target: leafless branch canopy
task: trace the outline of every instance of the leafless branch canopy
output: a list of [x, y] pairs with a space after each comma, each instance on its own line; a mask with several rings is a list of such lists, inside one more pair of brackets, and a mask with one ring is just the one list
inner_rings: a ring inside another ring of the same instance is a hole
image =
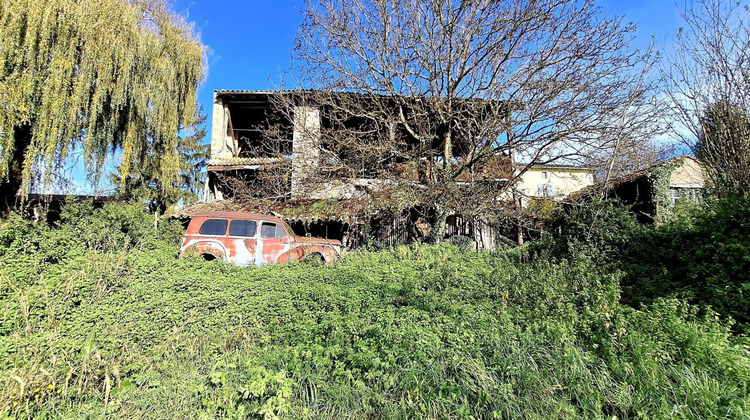
[[332, 178], [377, 179], [379, 191], [390, 185], [399, 191], [401, 198], [466, 212], [494, 206], [525, 168], [511, 165], [512, 161], [525, 161], [528, 165], [561, 159], [590, 157], [594, 150], [617, 149], [615, 140], [649, 131], [642, 122], [653, 110], [647, 73], [653, 61], [652, 50], [642, 53], [628, 48], [635, 27], [616, 18], [602, 18], [593, 1], [541, 0], [427, 0], [319, 0], [309, 2], [294, 51], [300, 88], [295, 95], [279, 94], [277, 107], [289, 116], [306, 104], [320, 110], [321, 128], [319, 167], [312, 182], [321, 183], [321, 173]]
[[680, 30], [674, 53], [669, 56], [662, 71], [665, 81], [664, 89], [670, 103], [674, 134], [695, 152], [707, 166], [709, 178], [715, 186], [741, 192], [750, 190], [747, 174], [750, 170], [750, 159], [747, 121], [750, 114], [750, 26], [748, 6], [745, 2], [722, 0], [689, 1], [682, 12], [685, 25]]

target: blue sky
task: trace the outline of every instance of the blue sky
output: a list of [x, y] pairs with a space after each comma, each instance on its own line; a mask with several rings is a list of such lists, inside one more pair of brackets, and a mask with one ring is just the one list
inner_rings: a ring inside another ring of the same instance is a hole
[[[290, 56], [298, 26], [302, 19], [300, 10], [305, 7], [305, 0], [222, 0], [217, 2], [202, 0], [175, 0], [174, 10], [194, 23], [202, 42], [209, 48], [208, 63], [208, 76], [199, 93], [199, 100], [210, 117], [213, 90], [222, 89], [272, 89], [279, 86], [282, 72], [290, 67]], [[668, 0], [607, 0], [598, 2], [606, 16], [623, 16], [625, 21], [636, 23], [639, 27], [634, 45], [645, 48], [652, 36], [660, 49], [671, 44], [680, 24], [676, 3]]]
[[201, 0], [177, 0], [174, 5], [175, 11], [193, 22], [203, 44], [208, 47], [208, 77], [200, 90], [199, 99], [209, 114], [213, 91], [220, 89], [272, 89], [279, 86], [281, 78], [280, 74], [290, 66], [291, 60], [290, 56], [298, 26], [302, 19], [301, 9], [306, 5], [302, 0], [279, 0], [275, 1], [255, 0], [224, 0], [217, 2]]
[[[306, 0], [222, 0], [218, 1], [196, 0], [173, 0], [174, 11], [194, 24], [202, 43], [208, 47], [208, 64], [207, 77], [199, 91], [199, 100], [208, 116], [207, 129], [210, 134], [211, 107], [214, 89], [248, 89], [255, 90], [279, 88], [282, 78], [281, 74], [290, 67], [292, 50], [297, 29], [302, 19], [301, 9], [305, 8]], [[659, 50], [670, 46], [680, 25], [680, 20], [676, 3], [668, 0], [605, 0], [598, 2], [605, 16], [622, 16], [624, 20], [638, 25], [634, 47], [645, 48], [653, 36]], [[72, 168], [75, 188], [79, 192], [90, 192], [92, 188], [85, 183], [82, 167]], [[113, 188], [108, 185], [99, 185], [98, 191], [105, 191]]]

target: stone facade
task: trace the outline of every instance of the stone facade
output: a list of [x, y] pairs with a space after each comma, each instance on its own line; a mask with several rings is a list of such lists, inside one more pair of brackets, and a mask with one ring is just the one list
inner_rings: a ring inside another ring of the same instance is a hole
[[237, 156], [237, 142], [233, 135], [231, 119], [229, 111], [225, 106], [222, 99], [214, 91], [214, 101], [212, 113], [211, 146], [211, 159], [215, 159], [232, 158]]
[[315, 175], [320, 162], [320, 112], [317, 108], [298, 106], [293, 110], [293, 134], [292, 157], [291, 190], [291, 196], [294, 199], [310, 197], [311, 189], [316, 186], [309, 180]]
[[698, 161], [690, 157], [683, 157], [681, 165], [677, 166], [671, 174], [669, 186], [672, 188], [703, 188], [705, 185], [705, 179], [703, 170]]

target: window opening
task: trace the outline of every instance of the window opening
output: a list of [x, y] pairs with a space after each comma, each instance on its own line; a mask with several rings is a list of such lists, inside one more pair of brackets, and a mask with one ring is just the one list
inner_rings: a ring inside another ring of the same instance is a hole
[[283, 228], [274, 223], [267, 223], [263, 222], [261, 229], [261, 237], [266, 238], [287, 238], [286, 234]]
[[548, 183], [538, 184], [537, 196], [544, 197], [551, 197], [555, 195], [555, 190], [554, 185]]
[[670, 188], [670, 200], [672, 204], [673, 205], [677, 204], [680, 198], [680, 193], [679, 189], [675, 188]]

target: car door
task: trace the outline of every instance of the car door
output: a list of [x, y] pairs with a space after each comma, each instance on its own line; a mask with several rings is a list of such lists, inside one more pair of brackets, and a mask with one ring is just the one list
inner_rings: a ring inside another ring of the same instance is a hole
[[241, 266], [248, 266], [256, 263], [257, 247], [257, 222], [254, 220], [241, 220], [232, 220], [230, 224], [227, 240], [231, 242], [235, 254], [232, 262]]
[[277, 223], [264, 221], [261, 223], [260, 236], [258, 242], [258, 248], [256, 252], [256, 264], [259, 265], [275, 262], [282, 254], [289, 250], [289, 239], [284, 227]]

